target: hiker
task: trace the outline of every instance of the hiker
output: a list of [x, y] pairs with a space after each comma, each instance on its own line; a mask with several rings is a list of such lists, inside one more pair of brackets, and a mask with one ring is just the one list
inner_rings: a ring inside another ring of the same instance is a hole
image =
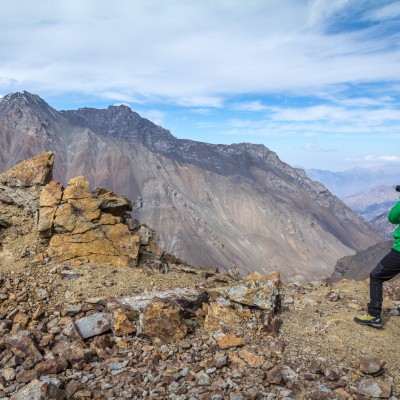
[[[357, 323], [374, 327], [379, 329], [383, 328], [381, 317], [383, 296], [383, 291], [382, 286], [384, 281], [388, 281], [400, 273], [400, 226], [398, 226], [393, 235], [394, 237], [394, 244], [390, 252], [381, 260], [370, 274], [370, 301], [368, 304], [368, 314], [354, 317], [354, 321]], [[391, 209], [388, 216], [388, 220], [393, 224], [400, 225], [400, 201], [398, 201], [396, 205]], [[398, 192], [400, 188], [399, 186], [395, 188]]]

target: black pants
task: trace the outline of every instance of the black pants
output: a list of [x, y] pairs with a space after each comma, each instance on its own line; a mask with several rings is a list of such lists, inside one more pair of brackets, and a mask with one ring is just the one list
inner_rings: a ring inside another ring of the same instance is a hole
[[387, 281], [391, 279], [400, 273], [400, 252], [391, 248], [391, 251], [379, 262], [375, 268], [370, 274], [370, 303], [368, 303], [368, 313], [373, 316], [378, 317], [380, 316], [382, 311], [383, 291], [382, 286], [383, 282]]

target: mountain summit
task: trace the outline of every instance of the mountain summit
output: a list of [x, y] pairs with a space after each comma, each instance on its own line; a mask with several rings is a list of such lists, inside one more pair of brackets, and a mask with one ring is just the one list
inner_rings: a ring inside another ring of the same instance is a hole
[[266, 272], [279, 270], [286, 281], [309, 280], [330, 276], [337, 259], [374, 244], [381, 239], [366, 223], [322, 185], [309, 179], [304, 172], [281, 161], [275, 153], [264, 146], [246, 143], [227, 145], [216, 145], [175, 138], [168, 130], [154, 124], [125, 106], [111, 106], [106, 109], [85, 108], [57, 112], [38, 96], [24, 92], [7, 95], [0, 101], [0, 171], [6, 170], [22, 160], [47, 151], [54, 152], [56, 161], [54, 171], [56, 179], [64, 183], [74, 176], [84, 175], [89, 180], [91, 187], [107, 187], [117, 193], [121, 193], [133, 201], [133, 216], [158, 231], [161, 247], [197, 266], [216, 266], [225, 271], [236, 265], [243, 274], [252, 271]]

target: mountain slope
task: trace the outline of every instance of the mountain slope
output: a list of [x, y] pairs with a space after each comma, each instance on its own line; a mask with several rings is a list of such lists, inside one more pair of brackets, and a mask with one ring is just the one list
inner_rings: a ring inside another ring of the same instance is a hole
[[255, 270], [265, 272], [279, 269], [286, 280], [307, 280], [329, 276], [338, 258], [369, 246], [381, 240], [365, 222], [320, 184], [308, 179], [303, 172], [282, 162], [275, 153], [263, 146], [245, 143], [230, 145], [214, 145], [175, 138], [166, 130], [141, 117], [126, 106], [110, 107], [104, 110], [84, 108], [78, 110], [57, 112], [37, 96], [26, 92], [9, 94], [0, 101], [0, 170], [5, 170], [20, 160], [48, 150], [55, 152], [55, 179], [65, 183], [72, 176], [85, 175], [93, 187], [103, 186], [131, 198], [135, 204], [134, 216], [159, 232], [161, 245], [168, 251], [196, 265], [219, 266], [225, 271], [236, 264], [243, 273]]

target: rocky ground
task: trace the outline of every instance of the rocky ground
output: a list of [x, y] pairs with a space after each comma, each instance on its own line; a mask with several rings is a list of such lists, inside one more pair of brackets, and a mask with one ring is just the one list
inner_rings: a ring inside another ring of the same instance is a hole
[[[196, 269], [157, 248], [154, 232], [125, 218], [123, 210], [130, 206], [119, 196], [105, 192], [88, 195], [84, 180], [74, 180], [75, 189], [66, 189], [68, 195], [53, 205], [47, 189], [54, 187], [45, 172], [42, 182], [32, 184], [25, 174], [0, 175], [0, 236], [0, 399], [179, 399], [184, 400], [207, 399], [350, 399], [389, 398], [394, 400], [400, 397], [400, 343], [400, 282], [391, 282], [385, 286], [384, 317], [385, 329], [379, 330], [358, 325], [352, 321], [355, 315], [364, 311], [368, 298], [368, 281], [339, 281], [330, 286], [321, 281], [306, 284], [282, 284], [277, 273], [262, 275], [256, 273], [241, 279], [235, 274], [223, 275], [212, 269]], [[120, 258], [119, 267], [101, 262], [103, 243], [114, 245], [112, 257]], [[73, 243], [74, 254], [51, 249], [54, 235], [57, 243]], [[117, 240], [108, 226], [120, 224], [129, 228], [117, 227], [123, 234], [123, 243]], [[124, 247], [129, 242], [133, 244], [134, 252]], [[65, 221], [75, 221], [69, 228]]]
[[[228, 277], [223, 284], [212, 275], [207, 279], [191, 272], [147, 273], [142, 269], [116, 270], [84, 266], [67, 269], [63, 266], [43, 263], [19, 272], [2, 272], [1, 297], [0, 384], [0, 398], [142, 399], [357, 399], [400, 396], [400, 345], [396, 340], [400, 333], [399, 303], [385, 296], [384, 331], [357, 325], [351, 319], [365, 305], [368, 295], [368, 282], [340, 281], [331, 288], [320, 282], [303, 286], [291, 285], [280, 290], [283, 302], [281, 311], [276, 314], [281, 322], [280, 329], [269, 321], [267, 311], [233, 301], [216, 289], [239, 284]], [[117, 330], [115, 321], [101, 333], [97, 332], [85, 339], [68, 331], [68, 325], [72, 320], [77, 327], [86, 316], [108, 313], [107, 304], [111, 299], [151, 291], [153, 298], [163, 290], [181, 286], [193, 288], [197, 284], [211, 295], [183, 324], [188, 327], [181, 335], [178, 323], [172, 321], [173, 331], [167, 333], [162, 328], [163, 316], [144, 334], [138, 334], [128, 325]], [[41, 390], [49, 397], [23, 397]], [[399, 294], [395, 281], [391, 296]]]

